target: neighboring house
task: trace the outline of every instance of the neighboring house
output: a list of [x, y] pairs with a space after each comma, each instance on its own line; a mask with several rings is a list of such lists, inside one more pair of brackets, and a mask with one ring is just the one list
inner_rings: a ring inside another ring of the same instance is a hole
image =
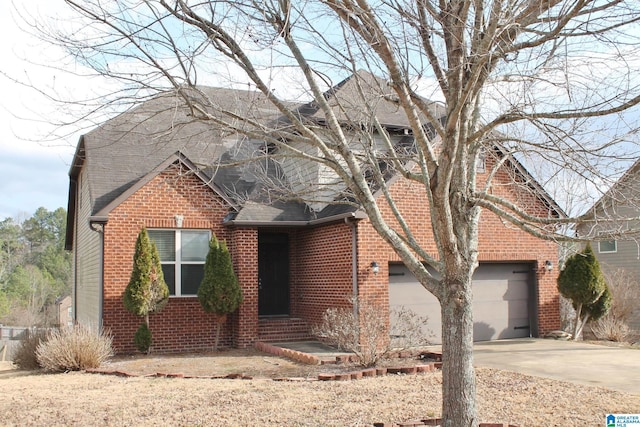
[[[275, 176], [289, 180], [293, 189], [303, 181], [318, 182], [332, 179], [315, 165], [296, 165], [294, 160], [278, 162], [263, 160], [260, 173], [240, 163], [234, 168], [216, 168], [217, 161], [256, 156], [271, 148], [259, 140], [252, 140], [216, 128], [215, 124], [193, 121], [177, 97], [166, 95], [157, 97], [109, 121], [80, 138], [71, 170], [66, 248], [73, 251], [73, 291], [75, 320], [82, 324], [96, 324], [111, 331], [116, 352], [133, 352], [133, 336], [141, 320], [126, 311], [121, 298], [130, 276], [136, 236], [144, 226], [158, 246], [171, 297], [163, 312], [149, 316], [156, 351], [194, 351], [213, 347], [215, 318], [202, 310], [195, 295], [201, 278], [210, 232], [227, 241], [245, 300], [225, 325], [221, 342], [228, 346], [246, 347], [258, 340], [273, 341], [309, 338], [309, 326], [318, 323], [327, 307], [347, 306], [353, 296], [380, 305], [380, 315], [388, 317], [390, 308], [404, 304], [426, 316], [439, 341], [439, 308], [375, 231], [363, 212], [352, 206], [331, 204], [327, 194], [317, 194], [314, 203], [269, 202], [266, 181]], [[479, 267], [474, 277], [476, 334], [478, 340], [535, 336], [560, 327], [559, 302], [556, 286], [557, 269], [550, 271], [544, 268], [546, 260], [557, 266], [557, 246], [505, 225], [496, 215], [483, 211], [480, 228]], [[411, 212], [412, 222], [418, 240], [435, 254], [424, 190], [397, 176], [390, 189], [403, 212]], [[224, 108], [263, 123], [281, 119], [262, 94], [240, 90], [205, 88], [201, 89]], [[512, 199], [527, 197], [531, 208], [556, 216], [561, 211], [538, 186], [524, 195], [509, 184], [507, 173], [494, 176], [495, 191]], [[406, 118], [391, 101], [379, 101], [377, 108], [396, 144], [411, 142]], [[328, 99], [358, 100], [356, 86], [349, 78], [327, 93]], [[298, 112], [321, 123], [318, 110], [312, 104], [298, 105]], [[505, 162], [530, 183], [532, 179], [517, 162]], [[383, 90], [374, 77], [369, 75], [371, 92]]]
[[60, 328], [69, 327], [73, 326], [72, 296], [68, 295], [63, 297], [57, 298], [55, 302], [56, 312], [56, 326]]
[[[611, 274], [622, 269], [640, 285], [640, 159], [638, 159], [621, 177], [589, 210], [585, 216], [585, 223], [580, 226], [577, 231], [579, 236], [592, 239], [592, 247], [604, 273]], [[640, 331], [640, 288], [636, 294], [638, 308], [634, 312], [630, 326], [639, 334]]]

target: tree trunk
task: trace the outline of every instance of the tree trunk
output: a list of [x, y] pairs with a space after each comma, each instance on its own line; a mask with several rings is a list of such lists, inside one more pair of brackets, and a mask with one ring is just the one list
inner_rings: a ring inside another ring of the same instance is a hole
[[577, 337], [581, 336], [584, 328], [588, 322], [590, 317], [589, 314], [587, 314], [581, 319], [580, 320], [580, 326], [576, 331], [576, 336], [574, 337], [574, 341], [577, 340]]
[[575, 321], [573, 335], [573, 340], [576, 341], [578, 340], [578, 336], [581, 331], [581, 326], [580, 328], [581, 320], [581, 312], [582, 304], [578, 304], [576, 311]]
[[214, 351], [218, 351], [220, 333], [222, 328], [222, 325], [226, 322], [227, 316], [226, 314], [222, 315], [217, 315], [216, 318], [216, 332], [214, 346]]
[[[149, 315], [148, 313], [144, 315], [144, 321], [146, 325], [150, 332], [150, 324]], [[153, 341], [151, 341], [151, 345], [149, 347], [146, 352], [147, 355], [151, 354]]]
[[443, 427], [474, 427], [478, 426], [476, 403], [476, 388], [475, 371], [473, 365], [473, 326], [471, 280], [470, 275], [468, 280], [445, 281], [443, 290], [446, 295], [441, 302], [442, 324], [442, 351], [443, 405], [442, 409]]

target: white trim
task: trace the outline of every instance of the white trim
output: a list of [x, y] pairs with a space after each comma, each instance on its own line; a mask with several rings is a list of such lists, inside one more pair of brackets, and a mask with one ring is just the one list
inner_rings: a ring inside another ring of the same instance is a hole
[[184, 229], [162, 228], [153, 228], [147, 230], [151, 232], [156, 230], [161, 231], [171, 231], [174, 233], [175, 245], [175, 261], [168, 261], [164, 262], [161, 260], [162, 265], [174, 265], [174, 277], [175, 281], [174, 285], [175, 293], [170, 295], [171, 298], [178, 297], [193, 297], [197, 294], [182, 294], [182, 288], [181, 265], [204, 265], [206, 261], [206, 254], [204, 254], [204, 261], [182, 261], [182, 232], [207, 232], [207, 241], [211, 240], [211, 230], [207, 229]]
[[[601, 253], [605, 254], [610, 253], [617, 253], [617, 241], [615, 240], [609, 240], [605, 241], [599, 241], [598, 244], [598, 252]], [[607, 242], [605, 243], [613, 242], [614, 249], [612, 250], [602, 250], [601, 244]]]

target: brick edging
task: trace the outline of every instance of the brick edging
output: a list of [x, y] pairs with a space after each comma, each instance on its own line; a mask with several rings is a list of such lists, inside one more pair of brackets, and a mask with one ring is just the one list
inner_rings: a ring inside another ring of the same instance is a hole
[[[340, 381], [353, 380], [390, 374], [402, 374], [407, 375], [435, 371], [442, 368], [442, 362], [438, 361], [419, 365], [396, 367], [386, 367], [364, 368], [342, 373], [323, 373], [314, 378], [274, 378], [273, 381], [327, 381], [336, 380]], [[192, 375], [187, 375], [183, 373], [172, 373], [158, 372], [150, 374], [134, 374], [126, 371], [95, 368], [97, 369], [86, 369], [85, 372], [90, 373], [128, 377], [153, 377], [176, 378], [215, 379], [254, 379], [242, 373], [236, 373], [225, 375], [202, 376]], [[302, 363], [313, 365], [319, 365], [323, 362], [318, 356], [257, 341], [254, 345], [256, 349], [280, 357], [284, 357]], [[336, 363], [346, 363], [350, 361], [349, 356], [336, 356]], [[423, 353], [428, 357], [440, 361], [442, 356], [438, 353]]]
[[159, 372], [148, 374], [136, 374], [125, 371], [96, 368], [94, 369], [85, 369], [84, 372], [87, 373], [125, 377], [135, 377], [158, 378], [172, 378], [195, 379], [240, 379], [249, 380], [254, 378], [243, 373], [235, 373], [224, 375], [201, 376], [199, 375], [189, 375], [182, 373], [171, 373]]
[[[432, 358], [439, 361], [411, 366], [366, 368], [344, 373], [331, 373], [319, 374], [317, 378], [274, 378], [273, 381], [329, 381], [333, 380], [340, 381], [354, 380], [371, 377], [398, 374], [406, 375], [436, 371], [442, 367], [441, 354], [437, 353], [423, 353], [427, 357]], [[213, 376], [195, 376], [178, 373], [159, 373], [140, 375], [118, 370], [88, 369], [84, 372], [125, 377], [153, 377], [195, 379], [253, 379], [253, 377], [242, 374], [233, 374]], [[314, 365], [322, 364], [321, 359], [317, 356], [294, 350], [284, 348], [261, 342], [254, 343], [255, 349], [280, 357], [285, 357], [302, 363]], [[437, 418], [414, 420], [398, 423], [372, 423], [371, 427], [410, 427], [431, 426], [436, 427], [441, 425], [443, 419]], [[505, 423], [480, 423], [478, 427], [517, 427], [519, 426]], [[344, 357], [340, 357], [338, 362], [345, 361]]]
[[[435, 362], [410, 366], [396, 367], [387, 367], [361, 368], [350, 372], [336, 373], [323, 373], [318, 375], [317, 380], [322, 381], [330, 381], [335, 380], [339, 381], [354, 380], [370, 377], [381, 376], [389, 374], [403, 374], [407, 375], [434, 371], [442, 368], [442, 354], [429, 352], [420, 354], [437, 361]], [[254, 345], [256, 349], [280, 357], [285, 357], [303, 363], [316, 365], [325, 363], [317, 356], [295, 350], [280, 347], [270, 344], [258, 341]], [[337, 355], [335, 363], [347, 363], [352, 361], [352, 357], [348, 355]], [[397, 354], [397, 358], [406, 358], [412, 355], [408, 352], [402, 352]]]
[[254, 346], [257, 350], [271, 354], [281, 357], [285, 357], [301, 363], [312, 365], [317, 365], [321, 364], [321, 359], [317, 356], [299, 351], [286, 348], [279, 347], [274, 345], [263, 342], [258, 341], [254, 343]]

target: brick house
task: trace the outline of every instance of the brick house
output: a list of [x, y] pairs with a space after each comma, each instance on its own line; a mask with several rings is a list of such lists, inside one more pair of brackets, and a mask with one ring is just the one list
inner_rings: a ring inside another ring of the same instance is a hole
[[[238, 311], [228, 318], [220, 341], [225, 346], [246, 347], [258, 340], [275, 341], [309, 338], [309, 326], [318, 322], [328, 307], [347, 306], [353, 296], [379, 305], [381, 316], [388, 317], [389, 309], [402, 304], [428, 315], [437, 341], [439, 309], [374, 230], [365, 215], [357, 207], [319, 202], [307, 205], [298, 201], [268, 201], [261, 178], [269, 174], [287, 177], [289, 165], [264, 159], [261, 175], [238, 165], [228, 168], [215, 168], [216, 160], [239, 156], [257, 156], [269, 147], [263, 142], [228, 133], [207, 122], [193, 121], [177, 97], [167, 94], [152, 99], [81, 136], [70, 172], [69, 208], [66, 247], [73, 252], [73, 312], [78, 323], [98, 325], [112, 332], [117, 353], [134, 352], [133, 335], [141, 320], [126, 311], [121, 298], [129, 279], [136, 237], [143, 225], [159, 248], [165, 277], [173, 295], [163, 311], [150, 317], [155, 351], [195, 351], [213, 347], [214, 318], [202, 310], [195, 295], [200, 280], [209, 237], [213, 233], [228, 244], [245, 299]], [[481, 221], [479, 267], [473, 282], [477, 289], [477, 340], [535, 336], [559, 327], [559, 302], [555, 283], [556, 271], [543, 268], [547, 261], [557, 266], [557, 246], [504, 225], [494, 214], [483, 212]], [[280, 118], [261, 94], [241, 90], [202, 88], [203, 92], [222, 107], [266, 124]], [[411, 213], [413, 224], [429, 223], [424, 190], [395, 176], [392, 188], [400, 209]], [[510, 186], [500, 185], [512, 179], [506, 172], [495, 177], [495, 189], [513, 199], [530, 197], [530, 208], [556, 216], [561, 212], [539, 186], [524, 196]], [[390, 101], [377, 106], [396, 144], [408, 141], [406, 119]], [[328, 92], [328, 97], [353, 96], [349, 78]], [[431, 251], [436, 252], [428, 227], [423, 227], [416, 237]], [[318, 118], [312, 104], [297, 105], [299, 113]], [[517, 162], [506, 162], [527, 180], [531, 179]], [[305, 168], [311, 180], [322, 180], [322, 173]]]

